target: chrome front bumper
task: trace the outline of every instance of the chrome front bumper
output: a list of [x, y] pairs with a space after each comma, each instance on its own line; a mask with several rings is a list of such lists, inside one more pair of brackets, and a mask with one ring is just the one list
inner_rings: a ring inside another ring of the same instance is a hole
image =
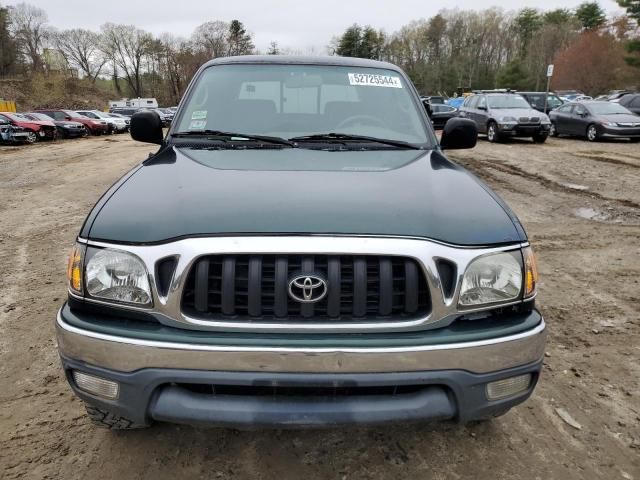
[[78, 328], [64, 321], [59, 311], [57, 318], [56, 329], [59, 352], [63, 357], [98, 367], [125, 372], [154, 368], [184, 369], [210, 371], [289, 373], [385, 373], [445, 370], [462, 370], [477, 374], [494, 372], [540, 361], [544, 354], [546, 331], [544, 319], [534, 328], [518, 334], [488, 340], [435, 345], [385, 348], [310, 348], [219, 346], [140, 340], [104, 334]]

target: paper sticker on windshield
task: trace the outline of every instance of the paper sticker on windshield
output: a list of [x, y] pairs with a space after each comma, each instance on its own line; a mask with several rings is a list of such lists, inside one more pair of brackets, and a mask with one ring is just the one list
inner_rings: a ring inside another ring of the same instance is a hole
[[375, 74], [353, 73], [348, 73], [349, 83], [356, 86], [369, 86], [395, 88], [403, 88], [400, 78], [392, 76]]
[[189, 130], [204, 130], [206, 127], [206, 121], [204, 120], [192, 120], [189, 125]]
[[195, 111], [192, 113], [191, 120], [205, 120], [207, 117], [207, 111]]

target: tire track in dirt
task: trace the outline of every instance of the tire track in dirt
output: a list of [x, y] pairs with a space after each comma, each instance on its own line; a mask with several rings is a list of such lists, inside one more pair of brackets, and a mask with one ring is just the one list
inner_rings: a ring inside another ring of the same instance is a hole
[[618, 158], [621, 157], [625, 157], [635, 159], [640, 162], [640, 158], [636, 158], [635, 156], [622, 154], [616, 154], [615, 157], [605, 153], [593, 152], [576, 152], [574, 155], [578, 157], [584, 158], [600, 162], [640, 169], [640, 163], [634, 163]]
[[640, 210], [640, 204], [630, 200], [611, 197], [592, 191], [575, 188], [568, 186], [550, 179], [540, 174], [529, 172], [521, 168], [511, 164], [507, 164], [501, 161], [497, 158], [486, 157], [484, 158], [474, 158], [472, 162], [462, 161], [466, 168], [472, 171], [480, 177], [486, 177], [485, 170], [477, 167], [476, 164], [480, 164], [486, 168], [491, 168], [500, 172], [519, 177], [529, 181], [535, 181], [552, 190], [595, 199], [605, 202], [614, 203], [624, 207]]

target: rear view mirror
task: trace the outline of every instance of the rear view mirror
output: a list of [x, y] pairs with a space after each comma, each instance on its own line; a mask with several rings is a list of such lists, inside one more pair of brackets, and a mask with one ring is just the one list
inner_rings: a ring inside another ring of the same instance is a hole
[[161, 145], [163, 142], [163, 136], [162, 122], [159, 115], [155, 112], [151, 111], [142, 111], [137, 113], [136, 113], [131, 117], [130, 128], [131, 136], [134, 140]]
[[478, 133], [477, 127], [475, 122], [469, 119], [461, 118], [451, 118], [445, 125], [441, 138], [440, 145], [443, 150], [466, 149], [474, 148], [476, 146]]
[[288, 77], [287, 78], [284, 83], [286, 88], [294, 89], [299, 88], [319, 88], [322, 86], [323, 82], [322, 76], [313, 74], [295, 74]]

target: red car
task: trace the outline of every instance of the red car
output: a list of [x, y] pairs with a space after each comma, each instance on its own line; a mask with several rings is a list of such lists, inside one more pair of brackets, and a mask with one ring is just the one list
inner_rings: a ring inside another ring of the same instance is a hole
[[28, 143], [34, 143], [40, 139], [47, 139], [51, 140], [56, 138], [57, 134], [57, 130], [53, 122], [32, 120], [22, 115], [10, 112], [0, 112], [0, 118], [9, 121], [12, 125], [24, 128], [29, 134], [27, 140]]
[[100, 135], [108, 132], [108, 125], [106, 121], [100, 120], [95, 120], [82, 115], [77, 112], [69, 110], [37, 110], [36, 113], [42, 113], [58, 121], [72, 121], [82, 123], [87, 130], [89, 134], [96, 135]]

